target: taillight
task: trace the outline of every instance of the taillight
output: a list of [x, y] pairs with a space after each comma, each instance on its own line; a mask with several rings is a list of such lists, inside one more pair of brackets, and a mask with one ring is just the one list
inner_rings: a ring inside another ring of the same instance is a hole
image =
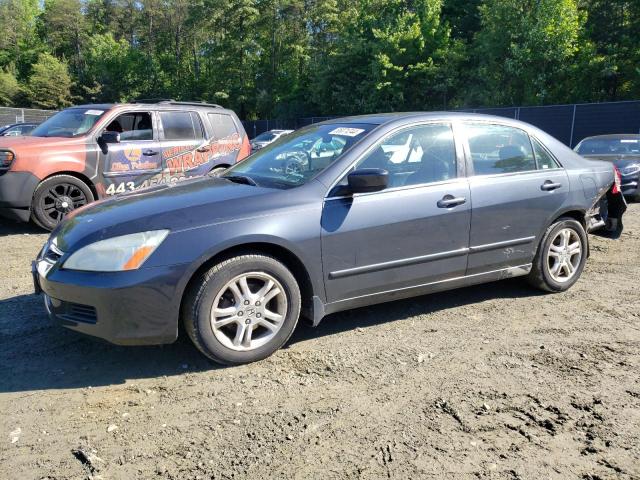
[[621, 174], [618, 168], [614, 166], [614, 184], [612, 188], [611, 193], [616, 194], [620, 194], [621, 192]]
[[251, 151], [251, 146], [247, 135], [245, 134], [242, 141], [241, 147], [236, 159], [236, 162], [239, 162], [243, 160], [248, 156], [250, 155]]
[[8, 169], [13, 161], [15, 157], [14, 153], [10, 151], [0, 151], [0, 169]]

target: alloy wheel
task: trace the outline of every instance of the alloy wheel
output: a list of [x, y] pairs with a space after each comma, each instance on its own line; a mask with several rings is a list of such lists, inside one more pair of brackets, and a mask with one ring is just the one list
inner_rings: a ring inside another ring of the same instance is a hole
[[548, 249], [547, 256], [548, 267], [549, 273], [553, 280], [559, 283], [564, 283], [572, 279], [578, 270], [582, 257], [582, 244], [578, 233], [569, 228], [565, 228], [557, 232], [550, 244]]
[[288, 304], [284, 288], [276, 278], [264, 272], [252, 272], [239, 275], [227, 283], [216, 296], [211, 311], [211, 327], [216, 338], [227, 348], [237, 351], [248, 351], [256, 349], [270, 342], [281, 329], [287, 314]]

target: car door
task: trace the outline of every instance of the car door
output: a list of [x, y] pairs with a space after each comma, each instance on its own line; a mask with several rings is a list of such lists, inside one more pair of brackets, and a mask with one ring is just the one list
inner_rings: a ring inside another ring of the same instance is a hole
[[[324, 203], [322, 219], [322, 256], [327, 298], [329, 303], [436, 282], [464, 275], [466, 267], [470, 216], [469, 190], [462, 163], [460, 148], [456, 148], [452, 127], [448, 122], [416, 125], [390, 134], [360, 159], [353, 168], [382, 168], [389, 171], [389, 188], [379, 192], [350, 195], [339, 195], [342, 185], [346, 184], [346, 176], [329, 194]], [[414, 140], [411, 151], [407, 150], [404, 161], [398, 162], [396, 150], [387, 146], [400, 144], [410, 134]], [[409, 161], [418, 149], [424, 152], [419, 162]]]
[[131, 191], [145, 185], [151, 177], [159, 175], [162, 170], [162, 160], [160, 144], [153, 111], [136, 111], [121, 113], [109, 122], [103, 131], [119, 133], [119, 143], [100, 144], [97, 150], [104, 180], [107, 195]]
[[178, 181], [189, 177], [205, 175], [212, 168], [208, 163], [207, 154], [211, 147], [206, 143], [202, 121], [199, 114], [195, 111], [173, 110], [159, 111], [163, 164], [167, 181]]
[[472, 172], [469, 181], [473, 206], [470, 237], [470, 248], [467, 275], [515, 267], [525, 266], [532, 261], [539, 238], [550, 220], [550, 215], [559, 210], [568, 197], [570, 189], [567, 174], [539, 141], [530, 137], [527, 132], [513, 126], [487, 123], [466, 123], [463, 128], [467, 140], [465, 145], [468, 161], [468, 170]]

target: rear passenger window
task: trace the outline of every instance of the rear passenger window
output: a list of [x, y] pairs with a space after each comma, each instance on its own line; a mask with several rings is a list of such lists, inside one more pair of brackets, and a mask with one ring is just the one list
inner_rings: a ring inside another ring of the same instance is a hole
[[209, 113], [208, 116], [210, 122], [213, 129], [215, 139], [220, 139], [225, 138], [238, 133], [237, 128], [233, 119], [230, 115], [217, 113]]
[[559, 168], [559, 165], [556, 161], [546, 149], [542, 145], [539, 141], [532, 137], [531, 136], [531, 140], [533, 144], [537, 164], [539, 169], [550, 169]]
[[202, 138], [202, 130], [201, 125], [194, 123], [200, 120], [189, 112], [160, 112], [160, 116], [163, 128], [165, 140], [194, 140]]
[[476, 175], [483, 175], [532, 171], [536, 170], [536, 164], [529, 136], [526, 132], [517, 128], [499, 125], [469, 124], [466, 127], [471, 155]]

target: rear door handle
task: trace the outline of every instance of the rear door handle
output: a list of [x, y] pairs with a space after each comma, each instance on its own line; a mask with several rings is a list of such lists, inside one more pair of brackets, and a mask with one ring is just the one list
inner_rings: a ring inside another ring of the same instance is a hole
[[196, 150], [197, 152], [202, 153], [209, 152], [211, 149], [212, 148], [208, 145], [206, 145], [201, 147]]
[[158, 155], [159, 152], [158, 151], [150, 150], [145, 150], [144, 152], [143, 150], [143, 155], [146, 156], [153, 156]]
[[449, 208], [457, 206], [466, 203], [466, 197], [455, 197], [451, 195], [445, 195], [442, 199], [437, 202], [437, 206], [440, 208]]
[[549, 180], [547, 180], [541, 185], [541, 189], [544, 191], [552, 191], [558, 189], [562, 187], [562, 183], [555, 183]]

